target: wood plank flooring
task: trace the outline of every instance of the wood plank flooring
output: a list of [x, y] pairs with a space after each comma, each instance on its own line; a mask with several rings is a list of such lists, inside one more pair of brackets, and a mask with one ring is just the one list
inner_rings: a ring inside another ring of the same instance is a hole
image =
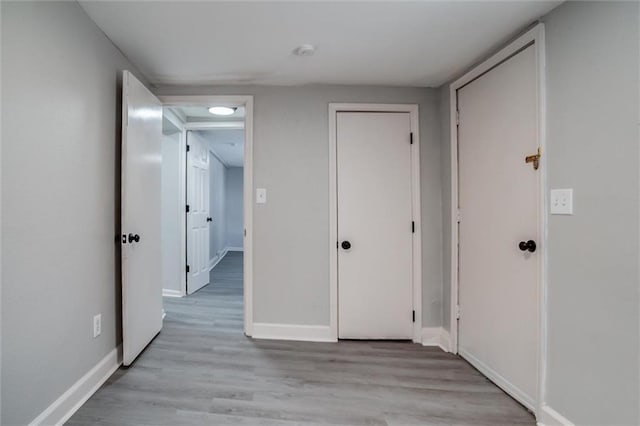
[[242, 332], [242, 253], [230, 252], [211, 273], [211, 284], [192, 295], [181, 299], [165, 298], [166, 317], [163, 330], [131, 368], [120, 368], [91, 399], [69, 420], [68, 425], [172, 425], [536, 425], [533, 416], [459, 357], [431, 348], [405, 342], [375, 342], [342, 341], [338, 343], [322, 343], [255, 340], [245, 337]]

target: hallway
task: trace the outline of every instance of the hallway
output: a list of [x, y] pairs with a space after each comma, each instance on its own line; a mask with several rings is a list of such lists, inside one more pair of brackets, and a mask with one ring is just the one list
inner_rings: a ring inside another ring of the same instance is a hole
[[461, 359], [438, 349], [404, 342], [363, 342], [315, 343], [249, 339], [242, 334], [242, 253], [230, 252], [211, 273], [211, 284], [187, 298], [165, 298], [166, 317], [163, 330], [131, 368], [118, 370], [105, 384], [69, 421], [68, 425], [238, 425], [432, 425], [436, 424], [463, 425], [535, 425], [533, 416]]

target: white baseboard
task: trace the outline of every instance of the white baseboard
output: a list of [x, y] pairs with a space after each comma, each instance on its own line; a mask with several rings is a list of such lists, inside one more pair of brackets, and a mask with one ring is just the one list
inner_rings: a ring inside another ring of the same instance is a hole
[[162, 296], [165, 297], [179, 297], [177, 298], [183, 297], [183, 295], [181, 291], [169, 289], [163, 289], [162, 292]]
[[242, 252], [244, 251], [243, 247], [226, 247], [225, 250], [226, 251]]
[[233, 248], [225, 247], [225, 248], [221, 250], [217, 256], [211, 259], [210, 258], [209, 267], [209, 271], [211, 271], [226, 255], [229, 251], [234, 251]]
[[333, 337], [329, 326], [290, 325], [286, 324], [258, 323], [254, 323], [251, 337], [257, 339], [293, 340], [298, 341], [331, 342], [338, 341]]
[[495, 384], [506, 392], [532, 412], [535, 412], [535, 402], [529, 396], [525, 394], [518, 388], [511, 383], [497, 372], [471, 354], [459, 348], [459, 354], [464, 358], [474, 367]]
[[539, 426], [574, 426], [574, 424], [566, 418], [550, 407], [546, 405], [543, 405], [537, 424]]
[[122, 348], [121, 345], [114, 349], [66, 391], [38, 416], [30, 423], [30, 426], [43, 425], [62, 425], [85, 403], [120, 366], [122, 361]]
[[451, 343], [450, 336], [449, 332], [442, 327], [426, 327], [422, 329], [422, 346], [435, 346], [440, 347], [443, 351], [447, 352], [451, 352]]

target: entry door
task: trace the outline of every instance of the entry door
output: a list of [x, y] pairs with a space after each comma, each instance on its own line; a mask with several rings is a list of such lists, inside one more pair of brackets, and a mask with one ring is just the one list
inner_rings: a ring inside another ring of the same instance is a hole
[[162, 106], [159, 100], [130, 73], [125, 70], [123, 77], [122, 177], [121, 189], [122, 205], [122, 300], [123, 322], [123, 365], [129, 366], [142, 351], [160, 331], [162, 327], [161, 202], [162, 122]]
[[536, 153], [538, 148], [536, 63], [535, 48], [531, 46], [459, 90], [458, 95], [459, 121], [458, 135], [459, 147], [459, 203], [461, 214], [459, 229], [459, 353], [473, 365], [530, 409], [534, 409], [537, 394], [538, 318], [540, 254], [539, 170], [535, 170], [532, 163], [525, 163], [525, 157]]
[[209, 270], [209, 260], [210, 239], [209, 226], [211, 222], [209, 200], [209, 163], [208, 146], [198, 137], [194, 137], [190, 131], [188, 135], [187, 176], [187, 202], [189, 210], [187, 214], [187, 227], [188, 231], [187, 242], [187, 261], [189, 269], [187, 284], [187, 293], [191, 294], [209, 283], [210, 279]]
[[346, 112], [338, 112], [336, 117], [337, 135], [338, 255], [338, 337], [350, 339], [412, 339], [412, 221], [410, 123], [410, 113]]

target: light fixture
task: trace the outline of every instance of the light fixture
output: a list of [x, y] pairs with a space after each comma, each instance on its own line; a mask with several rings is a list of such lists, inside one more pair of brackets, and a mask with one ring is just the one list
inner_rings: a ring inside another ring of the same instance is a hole
[[215, 115], [224, 116], [228, 116], [234, 114], [237, 108], [233, 107], [219, 106], [213, 106], [215, 107], [211, 107], [207, 110], [212, 114]]
[[293, 50], [293, 54], [297, 56], [312, 56], [315, 52], [315, 48], [313, 45], [309, 44], [304, 44], [297, 47]]

